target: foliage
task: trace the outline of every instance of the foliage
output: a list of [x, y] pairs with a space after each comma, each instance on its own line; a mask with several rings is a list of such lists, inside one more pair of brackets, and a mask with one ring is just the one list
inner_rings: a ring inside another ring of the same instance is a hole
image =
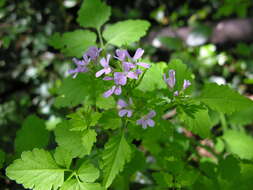
[[[60, 119], [50, 122], [49, 115], [37, 114], [28, 115], [17, 132], [14, 143], [14, 155], [0, 149], [0, 167], [6, 171], [6, 177], [26, 188], [37, 190], [68, 190], [143, 189], [251, 189], [253, 168], [253, 139], [249, 129], [243, 126], [252, 124], [253, 101], [246, 97], [238, 87], [231, 80], [231, 85], [218, 84], [217, 80], [206, 79], [214, 72], [223, 72], [224, 77], [230, 78], [231, 65], [224, 65], [224, 58], [233, 60], [225, 53], [216, 54], [216, 45], [210, 44], [188, 48], [183, 42], [175, 38], [161, 38], [160, 40], [170, 51], [170, 59], [155, 61], [156, 49], [144, 42], [145, 57], [143, 59], [144, 50], [138, 47], [152, 24], [132, 12], [127, 17], [101, 0], [84, 0], [77, 14], [77, 22], [82, 29], [78, 29], [77, 26], [64, 28], [67, 32], [62, 33], [56, 32], [49, 37], [48, 44], [67, 57], [73, 57], [75, 68], [71, 70], [69, 65], [62, 70], [54, 68], [59, 74], [54, 79], [49, 92], [55, 99], [45, 96], [53, 110], [50, 114], [55, 115]], [[180, 20], [194, 13], [189, 20], [190, 24], [208, 17], [209, 12], [205, 9], [204, 13], [200, 10], [196, 13], [186, 4], [171, 13], [170, 20], [180, 27]], [[221, 8], [213, 17], [228, 16], [234, 12], [243, 17], [251, 3], [244, 4], [237, 12], [233, 9], [242, 2], [235, 0], [231, 5], [225, 0], [223, 6], [216, 2]], [[166, 24], [166, 15], [161, 14], [166, 8], [162, 6], [151, 13], [153, 19], [162, 24]], [[235, 50], [244, 57], [250, 57], [250, 47], [241, 45]], [[68, 70], [68, 76], [62, 80], [63, 73]], [[115, 16], [122, 17], [123, 21], [115, 20]], [[232, 67], [238, 67], [240, 72], [243, 67], [239, 64]], [[4, 47], [9, 46], [5, 38]], [[223, 70], [214, 70], [223, 66]], [[0, 7], [5, 5], [0, 0]], [[248, 53], [243, 50], [248, 48]], [[160, 14], [159, 19], [156, 14]]]

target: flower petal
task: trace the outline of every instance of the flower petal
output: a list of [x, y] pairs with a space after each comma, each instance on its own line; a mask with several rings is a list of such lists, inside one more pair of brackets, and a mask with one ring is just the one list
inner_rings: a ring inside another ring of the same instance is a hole
[[124, 100], [120, 99], [119, 99], [117, 103], [117, 105], [118, 105], [123, 108], [128, 106], [128, 105]]
[[147, 121], [147, 125], [151, 126], [149, 127], [154, 127], [155, 123], [152, 119], [148, 119]]
[[96, 74], [96, 78], [97, 78], [104, 74], [105, 73], [105, 69], [103, 69], [101, 70], [97, 72], [96, 72], [95, 76]]
[[116, 86], [113, 86], [113, 87], [104, 93], [103, 96], [106, 98], [110, 96], [114, 93]]
[[141, 62], [139, 62], [137, 63], [135, 64], [141, 66], [145, 68], [150, 68], [150, 65], [146, 63]]
[[144, 52], [144, 50], [140, 48], [138, 48], [135, 53], [134, 58], [133, 56], [133, 60], [137, 60], [137, 59], [141, 58]]
[[120, 117], [122, 117], [127, 114], [128, 111], [125, 109], [121, 110], [120, 110], [118, 114], [119, 114]]
[[151, 119], [149, 118], [151, 118], [155, 116], [156, 114], [157, 113], [153, 110], [152, 110], [148, 113], [147, 118]]
[[127, 77], [133, 79], [138, 79], [138, 75], [134, 72], [131, 71], [127, 73]]
[[114, 94], [119, 95], [121, 94], [122, 90], [121, 91], [121, 86], [117, 86], [115, 89]]

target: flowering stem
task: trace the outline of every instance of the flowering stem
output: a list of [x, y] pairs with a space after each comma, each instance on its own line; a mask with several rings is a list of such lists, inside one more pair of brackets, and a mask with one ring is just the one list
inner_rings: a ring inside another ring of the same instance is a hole
[[101, 48], [104, 49], [104, 46], [102, 37], [101, 33], [100, 28], [97, 28], [98, 35], [100, 43]]

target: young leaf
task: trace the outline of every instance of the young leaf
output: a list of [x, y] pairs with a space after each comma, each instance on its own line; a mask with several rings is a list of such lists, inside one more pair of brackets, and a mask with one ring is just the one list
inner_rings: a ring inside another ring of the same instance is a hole
[[15, 141], [15, 149], [18, 154], [21, 154], [21, 152], [27, 150], [31, 150], [34, 148], [43, 148], [47, 146], [49, 139], [49, 131], [46, 130], [46, 128], [45, 124], [43, 120], [34, 115], [31, 115], [27, 117], [23, 123], [21, 128], [17, 133]]
[[83, 1], [82, 5], [79, 11], [78, 10], [78, 15], [77, 22], [83, 27], [92, 27], [96, 29], [98, 29], [107, 21], [108, 21], [111, 14], [111, 8], [108, 6], [103, 2], [99, 0], [87, 0]]
[[97, 134], [95, 130], [93, 129], [87, 129], [87, 130], [83, 132], [82, 137], [82, 145], [84, 146], [87, 153], [88, 154], [90, 154], [91, 151], [93, 146], [97, 139], [96, 138]]
[[229, 114], [236, 111], [240, 111], [253, 106], [253, 101], [243, 96], [229, 88], [228, 86], [224, 85], [220, 85], [213, 83], [209, 83], [211, 84], [206, 84], [203, 91], [202, 92], [201, 96], [197, 98], [200, 101], [207, 105], [211, 108], [217, 111]]
[[58, 124], [55, 130], [56, 142], [58, 143], [59, 147], [61, 147], [64, 149], [68, 150], [71, 154], [72, 158], [78, 157], [82, 157], [85, 155], [89, 154], [89, 150], [86, 149], [87, 147], [83, 145], [83, 140], [82, 142], [83, 134], [84, 133], [75, 131], [70, 131], [70, 127], [68, 121], [63, 121], [62, 123]]
[[90, 85], [88, 84], [92, 84], [92, 82], [90, 76], [84, 74], [80, 74], [74, 79], [70, 77], [69, 77], [65, 79], [64, 80], [61, 86], [58, 91], [59, 96], [56, 98], [55, 105], [58, 107], [62, 107], [75, 106], [81, 103], [86, 99], [88, 98], [90, 91]]
[[96, 34], [90, 31], [86, 30], [76, 30], [72, 32], [67, 32], [62, 35], [58, 34], [60, 33], [56, 33], [49, 39], [48, 43], [56, 49], [60, 49], [62, 53], [68, 56], [73, 57], [81, 57], [84, 53], [90, 46], [95, 45], [96, 41]]
[[5, 152], [0, 149], [0, 170], [2, 168], [5, 160]]
[[169, 187], [171, 187], [173, 184], [173, 176], [171, 174], [164, 172], [155, 172], [157, 173], [152, 173], [152, 175], [158, 185], [164, 188]]
[[72, 180], [65, 181], [63, 185], [60, 189], [61, 190], [105, 190], [104, 188], [99, 185], [101, 184], [95, 183], [90, 183], [82, 182], [74, 179], [70, 179]]
[[92, 164], [88, 162], [84, 162], [78, 170], [77, 173], [78, 177], [84, 182], [94, 182], [99, 176], [99, 170], [92, 165]]
[[166, 63], [162, 62], [158, 62], [160, 63], [152, 64], [150, 69], [148, 69], [144, 76], [142, 81], [138, 87], [136, 88], [143, 91], [152, 91], [158, 89], [163, 89], [167, 88], [166, 84], [163, 80], [162, 76], [163, 76], [164, 71], [167, 67]]
[[228, 147], [229, 151], [230, 151], [235, 154], [239, 157], [243, 159], [249, 159], [249, 160], [253, 159], [253, 138], [245, 133], [240, 131], [232, 130], [227, 130], [223, 136], [223, 138], [225, 141]]
[[208, 110], [200, 109], [202, 110], [198, 110], [195, 114], [194, 112], [194, 118], [193, 118], [186, 114], [184, 114], [183, 119], [185, 123], [189, 128], [192, 132], [202, 137], [202, 138], [206, 138], [210, 137], [210, 133], [212, 125], [210, 119], [208, 112]]
[[104, 174], [103, 185], [107, 188], [110, 186], [117, 174], [123, 170], [125, 164], [130, 161], [131, 155], [131, 148], [128, 144], [123, 134], [121, 135], [114, 136], [106, 143], [102, 158], [103, 160], [102, 167]]
[[109, 109], [111, 110], [104, 111], [102, 116], [99, 121], [99, 123], [103, 128], [104, 129], [116, 129], [120, 127], [122, 123], [121, 119], [119, 118], [118, 113], [114, 110], [116, 109]]
[[103, 33], [103, 37], [107, 40], [107, 43], [120, 47], [123, 45], [129, 45], [132, 43], [137, 41], [146, 34], [146, 32], [150, 26], [150, 23], [146, 21], [142, 20], [128, 20], [124, 21], [118, 22], [115, 24], [111, 25], [107, 27]]
[[17, 183], [22, 184], [26, 188], [37, 190], [47, 190], [56, 189], [62, 185], [64, 181], [64, 170], [58, 166], [53, 158], [50, 153], [44, 150], [35, 148], [31, 151], [26, 151], [22, 153], [21, 158], [14, 161], [6, 170], [6, 175], [11, 179], [16, 181]]
[[55, 151], [54, 156], [55, 159], [57, 164], [66, 168], [69, 169], [73, 156], [72, 158], [71, 152], [66, 149], [65, 149], [62, 147], [57, 147]]

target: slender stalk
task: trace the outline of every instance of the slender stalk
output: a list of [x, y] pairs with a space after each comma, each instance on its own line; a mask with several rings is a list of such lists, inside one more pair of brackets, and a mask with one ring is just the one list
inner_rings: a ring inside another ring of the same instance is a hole
[[228, 129], [228, 128], [225, 116], [223, 113], [220, 113], [221, 125], [224, 132]]
[[104, 45], [102, 36], [100, 28], [97, 28], [98, 35], [100, 43], [100, 47], [103, 49], [104, 49]]

